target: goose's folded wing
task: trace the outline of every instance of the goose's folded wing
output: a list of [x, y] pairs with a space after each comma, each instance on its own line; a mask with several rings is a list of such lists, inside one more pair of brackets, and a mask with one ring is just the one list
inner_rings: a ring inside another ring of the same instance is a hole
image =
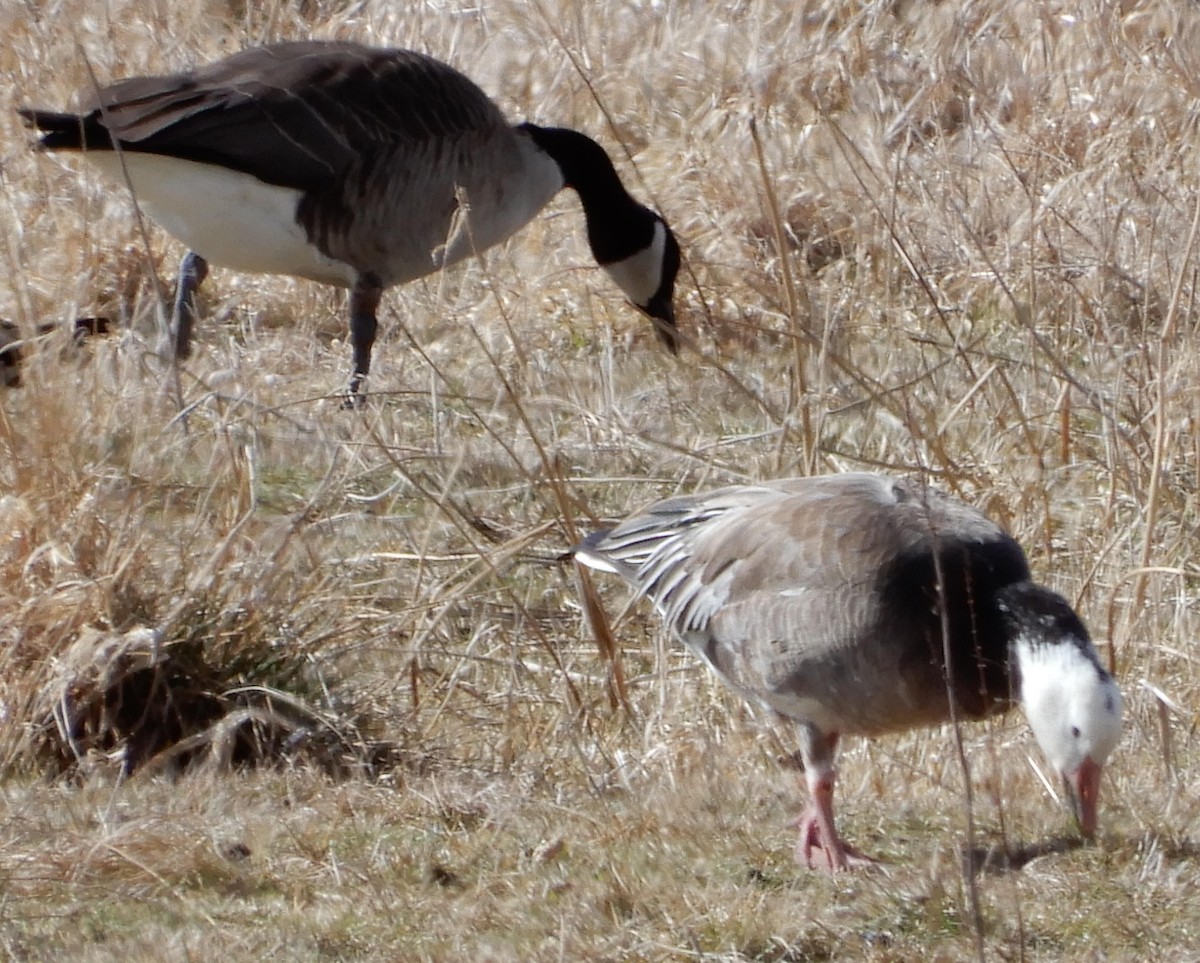
[[43, 143], [47, 147], [109, 147], [113, 136], [128, 150], [155, 153], [239, 170], [272, 184], [302, 190], [315, 190], [373, 150], [383, 153], [402, 144], [443, 139], [505, 123], [498, 109], [474, 83], [451, 67], [412, 51], [370, 49], [353, 44], [322, 44], [302, 42], [255, 48], [185, 73], [168, 76], [129, 78], [102, 89], [81, 120], [64, 125], [61, 116], [32, 110], [24, 113], [39, 126], [52, 125]]

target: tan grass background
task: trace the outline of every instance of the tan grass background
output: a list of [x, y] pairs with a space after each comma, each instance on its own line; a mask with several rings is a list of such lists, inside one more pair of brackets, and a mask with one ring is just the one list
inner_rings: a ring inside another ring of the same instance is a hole
[[[64, 335], [39, 336], [26, 352], [25, 386], [0, 398], [0, 949], [15, 960], [1093, 960], [1200, 959], [1196, 708], [1200, 687], [1200, 336], [1195, 305], [1200, 11], [1179, 3], [905, 2], [321, 2], [0, 0], [0, 313], [23, 328], [104, 312], [122, 331], [72, 352]], [[887, 862], [886, 870], [828, 881], [793, 865], [791, 821], [801, 801], [780, 759], [792, 745], [685, 658], [617, 584], [598, 585], [620, 649], [619, 664], [600, 658], [572, 572], [553, 562], [575, 533], [669, 493], [765, 477], [862, 468], [924, 473], [1002, 520], [1027, 546], [1038, 576], [1072, 599], [1115, 664], [1128, 700], [1128, 731], [1105, 780], [1099, 843], [1080, 849], [1020, 718], [966, 728], [976, 836], [967, 838], [964, 780], [948, 730], [846, 745], [838, 800], [845, 835]], [[65, 107], [90, 80], [180, 68], [262, 41], [313, 36], [419, 48], [466, 69], [514, 117], [581, 128], [606, 144], [631, 188], [666, 214], [686, 250], [677, 310], [690, 347], [673, 360], [589, 261], [576, 202], [565, 194], [514, 240], [485, 259], [388, 295], [367, 409], [343, 413], [332, 397], [349, 373], [342, 295], [308, 283], [216, 271], [206, 287], [199, 353], [177, 376], [162, 358], [156, 275], [168, 290], [181, 249], [151, 225], [143, 237], [128, 197], [75, 162], [34, 155], [15, 106]], [[970, 852], [992, 854], [982, 872], [965, 872]]]

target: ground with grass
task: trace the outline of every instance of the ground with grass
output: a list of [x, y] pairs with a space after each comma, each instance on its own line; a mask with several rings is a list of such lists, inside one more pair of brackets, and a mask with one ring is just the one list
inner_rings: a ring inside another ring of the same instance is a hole
[[[26, 334], [22, 387], [0, 394], [0, 942], [13, 960], [1087, 960], [1200, 959], [1196, 706], [1200, 688], [1200, 332], [1195, 309], [1200, 13], [1173, 3], [487, 3], [60, 1], [0, 5], [0, 312]], [[1104, 779], [1099, 840], [1083, 847], [1019, 715], [963, 728], [968, 774], [949, 728], [845, 745], [839, 814], [846, 837], [884, 861], [880, 870], [827, 879], [795, 866], [791, 822], [801, 807], [789, 732], [740, 703], [667, 639], [650, 614], [610, 580], [585, 583], [560, 557], [579, 534], [667, 494], [762, 478], [857, 468], [922, 475], [994, 515], [1027, 546], [1036, 575], [1076, 603], [1126, 691], [1128, 729]], [[265, 40], [315, 36], [418, 48], [465, 68], [514, 117], [581, 128], [605, 143], [630, 187], [666, 215], [685, 247], [677, 308], [686, 348], [672, 359], [589, 259], [577, 203], [566, 193], [507, 246], [386, 297], [368, 406], [338, 407], [349, 366], [342, 294], [313, 284], [215, 271], [204, 290], [197, 356], [176, 370], [162, 355], [162, 299], [182, 249], [136, 216], [127, 194], [71, 160], [36, 155], [15, 107], [65, 108], [90, 79], [181, 68]], [[119, 330], [78, 348], [38, 325], [108, 315]]]

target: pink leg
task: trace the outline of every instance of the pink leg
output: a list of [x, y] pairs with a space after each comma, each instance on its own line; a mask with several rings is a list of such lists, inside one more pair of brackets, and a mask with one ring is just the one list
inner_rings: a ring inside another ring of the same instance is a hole
[[796, 848], [796, 859], [810, 869], [835, 872], [857, 867], [873, 865], [876, 861], [844, 843], [838, 835], [834, 824], [833, 797], [836, 775], [832, 761], [838, 738], [837, 733], [822, 738], [806, 760], [806, 781], [811, 800], [806, 810], [794, 823], [801, 832]]

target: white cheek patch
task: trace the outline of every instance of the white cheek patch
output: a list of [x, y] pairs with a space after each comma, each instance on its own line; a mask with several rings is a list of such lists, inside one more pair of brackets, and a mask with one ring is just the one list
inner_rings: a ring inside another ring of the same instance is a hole
[[625, 259], [604, 266], [605, 270], [630, 301], [638, 307], [645, 308], [661, 286], [666, 240], [666, 228], [661, 220], [656, 220], [653, 239], [647, 247]]

